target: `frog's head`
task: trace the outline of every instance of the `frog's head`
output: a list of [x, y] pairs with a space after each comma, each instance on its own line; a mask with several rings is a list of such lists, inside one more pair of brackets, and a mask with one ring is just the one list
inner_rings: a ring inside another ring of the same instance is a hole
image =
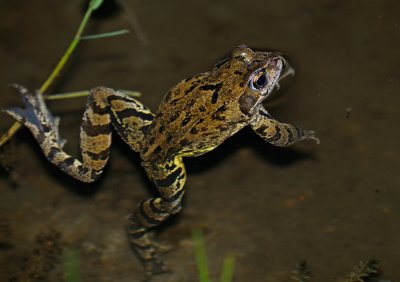
[[283, 70], [287, 66], [288, 66], [286, 61], [279, 53], [273, 52], [255, 52], [243, 45], [241, 45], [234, 50], [231, 55], [231, 59], [236, 61], [235, 65], [238, 67], [243, 74], [242, 79], [243, 79], [240, 83], [243, 87], [242, 94], [239, 99], [240, 110], [247, 115], [252, 115], [261, 103], [272, 91], [277, 84]]

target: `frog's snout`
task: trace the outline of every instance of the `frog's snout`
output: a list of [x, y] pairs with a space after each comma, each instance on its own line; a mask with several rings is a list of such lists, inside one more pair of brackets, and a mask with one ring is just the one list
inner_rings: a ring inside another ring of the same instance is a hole
[[280, 55], [279, 58], [280, 59], [282, 64], [280, 74], [280, 80], [285, 77], [291, 75], [289, 76], [294, 76], [295, 74], [295, 70], [291, 64], [289, 63], [287, 59]]
[[274, 70], [278, 72], [282, 70], [285, 66], [285, 62], [284, 58], [280, 56], [275, 56], [277, 57], [273, 57], [269, 63], [269, 67], [274, 69]]

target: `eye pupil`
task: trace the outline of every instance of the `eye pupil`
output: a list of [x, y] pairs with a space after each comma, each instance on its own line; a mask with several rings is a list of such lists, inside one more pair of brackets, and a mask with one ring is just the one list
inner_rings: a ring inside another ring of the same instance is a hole
[[267, 77], [267, 75], [265, 71], [263, 71], [258, 74], [258, 75], [254, 77], [253, 82], [253, 87], [256, 89], [260, 89], [264, 87], [268, 82]]
[[264, 73], [263, 75], [259, 76], [256, 82], [257, 86], [261, 87], [265, 85], [266, 81], [266, 77]]

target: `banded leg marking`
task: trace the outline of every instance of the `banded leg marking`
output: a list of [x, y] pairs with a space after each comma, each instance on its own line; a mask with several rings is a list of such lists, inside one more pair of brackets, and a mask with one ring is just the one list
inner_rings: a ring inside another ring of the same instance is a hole
[[304, 140], [312, 139], [318, 144], [320, 143], [319, 139], [315, 136], [315, 132], [311, 130], [304, 130], [300, 128], [290, 124], [285, 123], [281, 123], [268, 114], [265, 109], [261, 108], [258, 113], [253, 116], [249, 123], [253, 130], [267, 142], [276, 146], [285, 147], [297, 142]]
[[132, 214], [128, 217], [127, 230], [133, 248], [143, 263], [148, 274], [152, 274], [165, 272], [166, 268], [163, 263], [159, 253], [166, 248], [161, 246], [150, 238], [149, 229], [158, 225], [165, 221], [170, 215], [178, 213], [181, 209], [182, 198], [184, 194], [184, 185], [186, 178], [185, 169], [181, 157], [176, 158], [159, 165], [152, 163], [144, 163], [143, 165], [150, 178], [156, 185], [161, 196], [156, 198], [151, 198], [142, 202]]
[[111, 108], [112, 113], [113, 125], [115, 129], [120, 136], [134, 151], [138, 152], [142, 150], [146, 132], [148, 127], [152, 123], [154, 116], [148, 108], [136, 100], [121, 93], [113, 91], [113, 93], [107, 97], [107, 101]]
[[[91, 182], [97, 179], [100, 175], [109, 157], [111, 141], [111, 127], [114, 126], [122, 139], [130, 145], [135, 151], [139, 151], [143, 147], [144, 134], [143, 127], [148, 126], [151, 122], [153, 116], [150, 111], [137, 101], [109, 88], [99, 87], [91, 90], [88, 97], [80, 131], [80, 145], [82, 161], [72, 157], [63, 150], [64, 141], [60, 137], [58, 131], [58, 118], [53, 117], [47, 108], [42, 96], [30, 92], [22, 86], [15, 86], [21, 94], [26, 108], [12, 108], [4, 111], [29, 128], [49, 161], [71, 176], [84, 182]], [[125, 110], [130, 108], [129, 115]], [[132, 121], [132, 125], [128, 124]]]

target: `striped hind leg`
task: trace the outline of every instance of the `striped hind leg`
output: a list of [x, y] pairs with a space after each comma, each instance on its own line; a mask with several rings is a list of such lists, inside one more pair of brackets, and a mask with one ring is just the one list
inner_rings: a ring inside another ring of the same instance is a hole
[[170, 215], [178, 213], [181, 209], [182, 198], [184, 194], [184, 186], [186, 178], [185, 169], [181, 157], [177, 157], [164, 163], [148, 162], [143, 165], [149, 177], [157, 187], [160, 197], [148, 199], [140, 203], [136, 210], [129, 216], [126, 228], [129, 236], [132, 247], [144, 265], [148, 275], [163, 273], [167, 271], [161, 257], [162, 247], [150, 237], [149, 229], [159, 225], [167, 219]]
[[46, 106], [42, 96], [36, 93], [32, 93], [23, 87], [16, 85], [23, 99], [26, 108], [12, 108], [4, 111], [26, 126], [32, 133], [39, 144], [47, 159], [63, 171], [73, 177], [84, 182], [91, 182], [97, 179], [101, 174], [109, 156], [111, 141], [111, 127], [113, 125], [126, 142], [130, 142], [131, 148], [138, 151], [142, 145], [144, 132], [141, 129], [151, 123], [153, 116], [148, 109], [143, 106], [137, 101], [127, 97], [121, 93], [108, 88], [100, 87], [91, 90], [88, 97], [86, 106], [80, 131], [80, 147], [82, 159], [81, 161], [67, 154], [63, 149], [64, 141], [59, 137], [58, 128], [59, 119], [52, 116]]

